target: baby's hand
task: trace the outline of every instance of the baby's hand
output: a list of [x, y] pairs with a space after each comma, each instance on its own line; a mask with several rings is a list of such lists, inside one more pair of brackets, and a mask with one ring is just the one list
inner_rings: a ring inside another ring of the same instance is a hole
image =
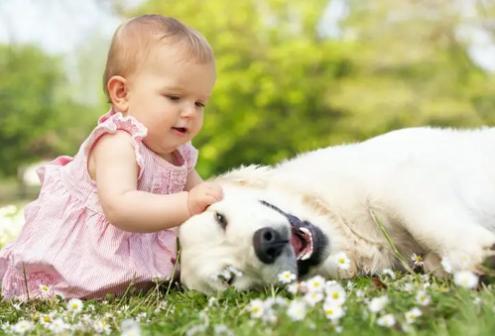
[[188, 196], [188, 208], [191, 216], [202, 212], [210, 205], [215, 202], [220, 201], [223, 197], [223, 192], [219, 184], [207, 182], [204, 182], [197, 185], [190, 190]]

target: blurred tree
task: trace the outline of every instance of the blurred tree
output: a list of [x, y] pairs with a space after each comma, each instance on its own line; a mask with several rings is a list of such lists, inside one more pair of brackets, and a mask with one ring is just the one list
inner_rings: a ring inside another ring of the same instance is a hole
[[30, 46], [0, 46], [0, 111], [0, 172], [0, 176], [13, 175], [20, 164], [42, 158], [49, 158], [54, 156], [58, 153], [73, 147], [74, 139], [78, 134], [78, 125], [71, 125], [71, 114], [81, 111], [84, 107], [72, 103], [60, 94], [65, 82], [59, 59], [47, 56], [38, 49]]
[[467, 45], [459, 33], [463, 17], [459, 7], [448, 0], [423, 1], [395, 0], [367, 1], [349, 0], [350, 14], [346, 21], [343, 38], [354, 43], [356, 52], [351, 53], [351, 71], [328, 96], [333, 105], [348, 112], [341, 129], [365, 137], [394, 128], [419, 125], [456, 126], [476, 126], [495, 123], [494, 78], [476, 66], [467, 54]]
[[194, 142], [201, 149], [200, 172], [207, 176], [241, 164], [256, 163], [273, 163], [301, 151], [328, 144], [333, 139], [341, 140], [347, 137], [335, 128], [341, 113], [327, 102], [326, 94], [347, 71], [346, 46], [319, 38], [315, 29], [327, 0], [318, 0], [306, 2], [283, 1], [279, 0], [234, 2], [225, 0], [209, 1], [194, 0], [177, 2], [149, 1], [132, 15], [148, 12], [159, 13], [176, 17], [205, 35], [213, 47], [217, 60], [218, 78], [213, 97], [206, 110], [204, 130]]
[[343, 35], [339, 38], [325, 38], [317, 33], [317, 26], [328, 1], [250, 0], [235, 2], [227, 0], [205, 1], [166, 1], [150, 0], [128, 15], [135, 15], [152, 12], [176, 17], [203, 33], [213, 46], [217, 57], [218, 79], [214, 94], [207, 109], [205, 127], [194, 143], [201, 149], [200, 172], [207, 176], [241, 164], [256, 163], [273, 163], [302, 151], [326, 145], [361, 139], [395, 128], [420, 125], [475, 126], [494, 123], [494, 80], [475, 65], [466, 53], [466, 45], [458, 38], [459, 10], [447, 0], [421, 1], [399, 0], [364, 1], [348, 0], [349, 14], [344, 20]]

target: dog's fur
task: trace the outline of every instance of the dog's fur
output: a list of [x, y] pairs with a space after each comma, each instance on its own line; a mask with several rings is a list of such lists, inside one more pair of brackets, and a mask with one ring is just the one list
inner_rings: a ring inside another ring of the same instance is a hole
[[[490, 249], [495, 242], [495, 128], [463, 130], [424, 128], [414, 128], [394, 131], [361, 143], [326, 148], [307, 153], [273, 167], [242, 167], [215, 179], [224, 188], [224, 199], [210, 206], [204, 213], [194, 216], [180, 227], [181, 261], [181, 281], [189, 288], [209, 293], [221, 290], [231, 286], [241, 290], [275, 282], [279, 273], [286, 270], [300, 274], [319, 274], [334, 278], [379, 272], [385, 268], [405, 267], [398, 260], [394, 247], [408, 261], [413, 253], [425, 256], [425, 270], [442, 274], [441, 259], [448, 258], [454, 270], [479, 270], [479, 265], [494, 252]], [[287, 241], [291, 239], [290, 219], [310, 223], [315, 244], [313, 254], [309, 260], [297, 262], [294, 247], [288, 242], [274, 262], [261, 261], [253, 245], [253, 234], [261, 228], [271, 228]], [[350, 268], [344, 270], [337, 267], [334, 256], [343, 251], [351, 260]], [[385, 237], [386, 233], [392, 238], [391, 244]]]

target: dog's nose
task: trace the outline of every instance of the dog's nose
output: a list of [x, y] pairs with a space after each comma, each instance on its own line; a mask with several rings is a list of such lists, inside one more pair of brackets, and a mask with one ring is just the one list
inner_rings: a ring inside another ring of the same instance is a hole
[[255, 252], [258, 258], [264, 263], [269, 264], [274, 262], [278, 256], [282, 253], [283, 249], [288, 242], [288, 240], [283, 238], [281, 234], [274, 229], [267, 227], [256, 230], [254, 234], [253, 239], [253, 243]]

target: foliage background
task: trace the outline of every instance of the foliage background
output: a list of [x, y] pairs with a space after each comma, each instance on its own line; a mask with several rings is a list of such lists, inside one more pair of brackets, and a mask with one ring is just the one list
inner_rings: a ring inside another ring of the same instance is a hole
[[[359, 140], [393, 129], [421, 125], [474, 127], [495, 124], [495, 76], [474, 63], [468, 53], [468, 41], [459, 32], [460, 27], [481, 27], [495, 39], [495, 6], [492, 0], [475, 2], [475, 12], [468, 16], [450, 0], [415, 1], [409, 0], [379, 0], [371, 1], [347, 0], [348, 14], [340, 23], [341, 35], [330, 36], [319, 29], [327, 0], [296, 1], [284, 0], [203, 0], [170, 1], [148, 0], [130, 11], [119, 1], [112, 1], [114, 11], [124, 17], [153, 12], [176, 17], [203, 33], [210, 42], [217, 57], [218, 80], [211, 102], [207, 108], [204, 131], [193, 141], [201, 152], [198, 170], [205, 178], [241, 164], [257, 163], [270, 164], [304, 151], [323, 146]], [[95, 37], [81, 50], [75, 71], [85, 80], [96, 101], [71, 81], [59, 58], [46, 54], [35, 46], [14, 44], [0, 45], [0, 176], [13, 176], [19, 165], [64, 154], [73, 154], [95, 124], [97, 117], [107, 109], [99, 81], [102, 71], [107, 45]]]

